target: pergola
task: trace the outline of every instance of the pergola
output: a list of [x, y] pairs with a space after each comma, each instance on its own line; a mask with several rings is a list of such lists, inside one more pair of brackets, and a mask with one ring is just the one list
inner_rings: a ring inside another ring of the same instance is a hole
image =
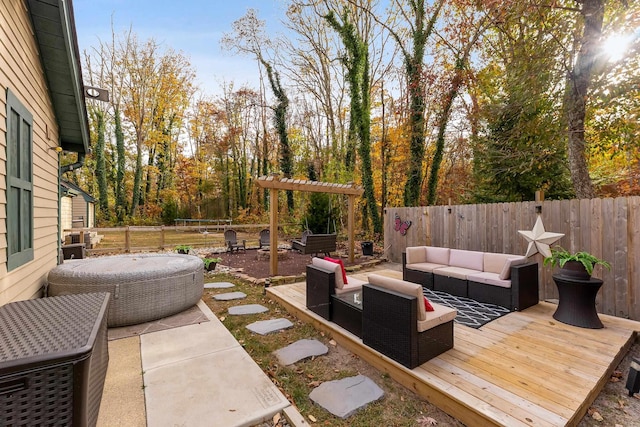
[[348, 236], [349, 262], [354, 262], [354, 219], [355, 197], [362, 195], [364, 191], [361, 187], [357, 186], [352, 183], [346, 184], [340, 184], [294, 179], [280, 178], [279, 174], [273, 174], [269, 176], [259, 177], [256, 181], [257, 186], [263, 188], [268, 188], [270, 193], [270, 275], [273, 276], [277, 275], [277, 241], [278, 219], [278, 190], [288, 190], [337, 194], [348, 195]]

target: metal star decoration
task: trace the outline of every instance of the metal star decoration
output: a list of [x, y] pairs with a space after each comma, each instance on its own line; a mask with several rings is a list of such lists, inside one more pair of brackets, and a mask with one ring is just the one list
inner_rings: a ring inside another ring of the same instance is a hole
[[554, 243], [565, 235], [561, 233], [546, 232], [540, 215], [538, 215], [535, 225], [531, 231], [525, 230], [519, 230], [518, 233], [521, 234], [529, 243], [525, 257], [529, 257], [539, 252], [545, 257], [550, 257], [551, 255], [550, 245]]

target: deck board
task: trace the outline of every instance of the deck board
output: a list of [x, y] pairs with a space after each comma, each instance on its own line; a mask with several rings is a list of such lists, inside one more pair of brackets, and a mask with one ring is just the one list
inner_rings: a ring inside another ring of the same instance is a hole
[[[477, 329], [455, 324], [454, 330], [454, 348], [412, 370], [405, 367], [364, 345], [359, 338], [306, 309], [305, 282], [267, 288], [267, 294], [282, 304], [295, 316], [330, 334], [339, 343], [378, 369], [389, 374], [400, 383], [468, 425], [523, 426], [575, 426], [607, 382], [612, 372], [627, 352], [640, 328], [640, 322], [604, 315], [599, 315], [606, 328], [597, 330], [574, 327], [557, 321], [552, 316], [556, 306], [543, 302], [522, 312], [510, 313]], [[389, 277], [402, 278], [402, 272], [388, 270], [372, 271]], [[353, 275], [365, 281], [368, 273], [360, 273]]]

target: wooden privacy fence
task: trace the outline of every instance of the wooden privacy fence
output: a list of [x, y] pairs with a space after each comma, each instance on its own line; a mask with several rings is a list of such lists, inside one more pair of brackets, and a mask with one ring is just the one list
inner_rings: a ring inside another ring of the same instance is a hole
[[[384, 214], [384, 246], [387, 257], [394, 262], [401, 262], [402, 252], [409, 246], [425, 245], [491, 252], [526, 254], [527, 243], [517, 230], [532, 230], [536, 219], [536, 206], [541, 206], [541, 214], [545, 230], [566, 234], [556, 243], [570, 251], [586, 251], [611, 263], [610, 271], [597, 266], [593, 276], [605, 280], [596, 300], [598, 312], [640, 321], [640, 267], [636, 265], [640, 260], [640, 197], [622, 197], [618, 198], [487, 204], [418, 207], [408, 208], [386, 208]], [[543, 257], [537, 253], [530, 260], [539, 262], [540, 284], [540, 300], [558, 299], [557, 290], [553, 281], [551, 268], [542, 266]], [[403, 225], [408, 219], [412, 223], [404, 235], [396, 229], [396, 213]]]

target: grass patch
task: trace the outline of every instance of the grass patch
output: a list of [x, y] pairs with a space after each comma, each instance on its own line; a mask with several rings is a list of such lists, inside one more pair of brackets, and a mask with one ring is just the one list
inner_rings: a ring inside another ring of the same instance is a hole
[[[233, 301], [216, 301], [211, 297], [216, 294], [229, 292], [229, 289], [207, 289], [203, 296], [203, 300], [274, 383], [293, 404], [308, 421], [311, 414], [315, 419], [314, 425], [349, 426], [406, 426], [427, 425], [424, 420], [430, 418], [436, 420], [438, 426], [462, 426], [462, 424], [390, 378], [387, 374], [383, 374], [343, 348], [335, 344], [330, 337], [292, 316], [281, 306], [264, 295], [262, 286], [255, 285], [228, 275], [227, 274], [207, 274], [207, 281], [214, 277], [216, 281], [227, 281], [237, 285], [232, 291], [240, 291], [247, 295], [246, 299]], [[360, 374], [366, 375], [385, 391], [385, 398], [372, 404], [345, 420], [338, 418], [313, 403], [309, 398], [311, 391], [323, 382], [341, 379]], [[328, 354], [311, 359], [302, 360], [293, 365], [285, 366], [279, 365], [273, 352], [301, 339], [312, 339], [314, 338], [325, 344], [329, 349]], [[274, 318], [287, 318], [294, 324], [292, 328], [263, 336], [249, 331], [245, 326], [256, 321]], [[228, 314], [228, 307], [245, 304], [260, 304], [268, 308], [269, 312], [252, 315], [234, 316]]]

